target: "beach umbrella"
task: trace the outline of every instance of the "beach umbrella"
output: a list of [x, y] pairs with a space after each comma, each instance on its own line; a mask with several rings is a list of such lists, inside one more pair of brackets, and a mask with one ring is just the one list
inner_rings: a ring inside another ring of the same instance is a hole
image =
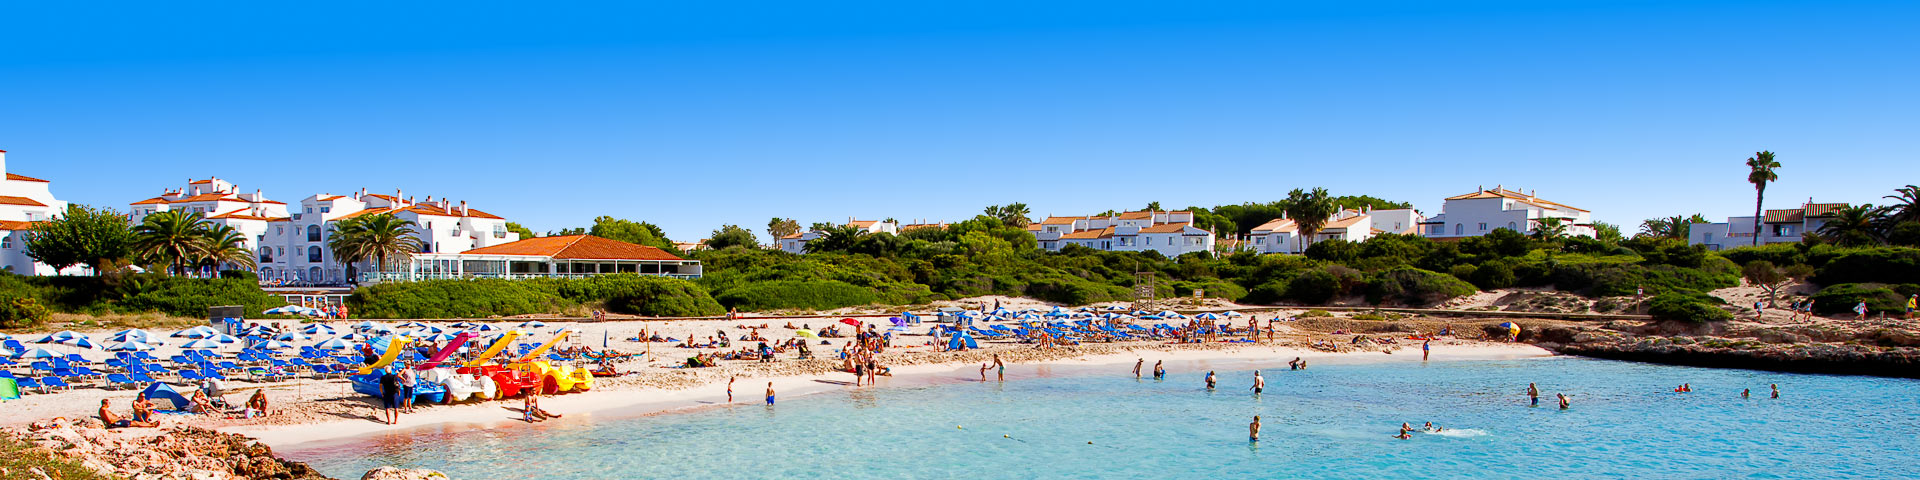
[[380, 334], [389, 334], [397, 331], [393, 328], [378, 325], [361, 330], [367, 333]]
[[352, 326], [353, 329], [358, 330], [372, 328], [380, 326], [378, 323], [370, 321], [363, 321]]
[[324, 349], [349, 349], [354, 348], [356, 344], [340, 338], [335, 338], [315, 344], [315, 348]]
[[349, 333], [347, 334], [338, 336], [337, 338], [352, 341], [366, 341], [372, 338], [368, 335], [360, 333]]
[[273, 337], [274, 340], [283, 341], [303, 341], [312, 338], [308, 335], [294, 332], [289, 332]]
[[301, 332], [310, 335], [332, 335], [336, 333], [335, 329], [325, 324], [313, 324], [301, 330]]
[[186, 349], [207, 349], [220, 348], [224, 346], [224, 344], [218, 341], [210, 339], [198, 339], [181, 345], [181, 348]]
[[137, 341], [125, 341], [123, 342], [108, 346], [105, 350], [114, 352], [127, 351], [143, 351], [154, 350], [153, 346]]
[[467, 328], [476, 325], [475, 323], [463, 321], [461, 322], [454, 323], [448, 326], [454, 328]]
[[65, 358], [66, 355], [40, 347], [36, 347], [17, 353], [14, 357], [22, 359], [62, 358]]
[[90, 349], [98, 347], [93, 342], [84, 336], [80, 336], [57, 342], [60, 344], [68, 345], [86, 349]]
[[423, 340], [437, 342], [446, 342], [456, 337], [457, 335], [441, 333], [425, 337]]
[[1226, 316], [1231, 317], [1240, 317], [1245, 315], [1237, 311], [1230, 311], [1226, 313]]
[[860, 326], [860, 322], [854, 319], [850, 318], [844, 318], [839, 322], [841, 323], [857, 327]]
[[423, 332], [427, 334], [439, 334], [445, 332], [441, 328], [424, 325], [416, 329], [416, 332]]
[[819, 338], [816, 333], [811, 330], [805, 329], [799, 329], [794, 332], [796, 336], [807, 338], [815, 339]]
[[30, 343], [42, 344], [59, 343], [75, 338], [82, 338], [85, 336], [72, 331], [62, 331], [47, 335]]
[[543, 322], [535, 320], [537, 321], [530, 321], [524, 322], [518, 325], [519, 328], [543, 328], [548, 325]]
[[301, 314], [304, 308], [296, 305], [287, 305], [266, 310], [261, 313], [265, 314]]
[[1127, 309], [1127, 307], [1119, 305], [1113, 305], [1106, 307], [1106, 310], [1113, 311], [1123, 311]]
[[271, 340], [264, 343], [256, 344], [254, 348], [259, 349], [275, 349], [273, 350], [292, 348], [293, 345], [283, 342], [275, 340]]
[[206, 339], [225, 344], [238, 342], [240, 339], [230, 335], [221, 334], [217, 334], [206, 338]]
[[397, 328], [415, 328], [426, 327], [429, 325], [416, 321], [412, 321], [414, 322], [409, 322], [400, 324], [395, 326]]
[[170, 335], [170, 337], [179, 338], [203, 338], [217, 334], [219, 333], [208, 326], [202, 325], [178, 331]]
[[1212, 320], [1217, 320], [1223, 318], [1218, 315], [1210, 312], [1208, 313], [1203, 313], [1193, 317], [1199, 319]]
[[886, 329], [890, 333], [896, 333], [905, 334], [909, 332], [909, 327], [905, 325], [896, 325]]
[[479, 332], [500, 330], [499, 328], [488, 324], [476, 324], [466, 328], [467, 330]]

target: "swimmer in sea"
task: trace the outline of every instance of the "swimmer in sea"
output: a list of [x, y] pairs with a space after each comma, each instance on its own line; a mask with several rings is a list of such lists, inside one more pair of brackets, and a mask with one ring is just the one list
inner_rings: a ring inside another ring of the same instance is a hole
[[1394, 436], [1394, 438], [1404, 440], [1408, 440], [1413, 437], [1407, 431], [1402, 431], [1402, 432]]
[[1214, 371], [1209, 371], [1205, 378], [1206, 388], [1209, 390], [1213, 390], [1216, 385], [1216, 377]]
[[1539, 399], [1539, 392], [1535, 383], [1530, 382], [1527, 391], [1528, 396], [1530, 397], [1531, 405], [1537, 407]]
[[1746, 398], [1750, 398], [1750, 389], [1744, 389], [1744, 387], [1741, 395], [1742, 395], [1743, 399]]
[[1141, 378], [1141, 371], [1144, 364], [1144, 359], [1138, 359], [1136, 364], [1133, 368], [1132, 373], [1136, 376], [1136, 380], [1137, 379]]
[[1262, 393], [1265, 384], [1264, 379], [1260, 374], [1259, 371], [1254, 371], [1254, 383], [1252, 387], [1253, 393], [1258, 394]]
[[1430, 433], [1439, 431], [1432, 423], [1431, 421], [1426, 421], [1423, 427], [1423, 431]]
[[1165, 373], [1162, 361], [1157, 361], [1153, 371], [1154, 377], [1158, 380], [1164, 379]]
[[1771, 384], [1771, 398], [1778, 399], [1780, 396], [1779, 390], [1777, 384]]
[[1559, 408], [1563, 410], [1569, 409], [1570, 405], [1570, 397], [1563, 394], [1557, 394], [1559, 401]]
[[1256, 415], [1253, 419], [1249, 426], [1250, 441], [1258, 442], [1259, 435], [1261, 428], [1261, 422], [1260, 417]]

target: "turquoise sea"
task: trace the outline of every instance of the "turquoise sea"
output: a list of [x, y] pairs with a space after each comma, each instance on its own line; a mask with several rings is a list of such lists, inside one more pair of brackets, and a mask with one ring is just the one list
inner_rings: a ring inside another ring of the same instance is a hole
[[[1564, 357], [1508, 360], [1413, 363], [1318, 363], [1301, 372], [1261, 365], [1269, 386], [1261, 396], [1250, 393], [1252, 363], [1171, 363], [1167, 380], [1135, 380], [1126, 366], [1010, 367], [1008, 381], [979, 382], [976, 372], [959, 370], [897, 387], [850, 389], [784, 399], [775, 407], [743, 403], [670, 414], [453, 432], [439, 430], [383, 435], [374, 440], [293, 446], [279, 452], [339, 478], [356, 478], [370, 468], [389, 464], [438, 469], [458, 478], [1202, 478], [1920, 478], [1920, 381], [1681, 367]], [[1402, 421], [1418, 427], [1430, 420], [1451, 432], [1392, 439]], [[1527, 382], [1538, 382], [1543, 393], [1541, 408], [1528, 407], [1524, 393]], [[1249, 443], [1246, 426], [1255, 414], [1264, 420], [1262, 440]], [[1203, 388], [1205, 368], [1220, 369], [1218, 390]], [[1573, 408], [1562, 412], [1553, 403], [1557, 391], [1573, 395]], [[1782, 399], [1766, 398], [1770, 382], [1782, 385]], [[1671, 392], [1682, 382], [1692, 384], [1694, 393]], [[1753, 399], [1740, 398], [1741, 388], [1753, 389]]]

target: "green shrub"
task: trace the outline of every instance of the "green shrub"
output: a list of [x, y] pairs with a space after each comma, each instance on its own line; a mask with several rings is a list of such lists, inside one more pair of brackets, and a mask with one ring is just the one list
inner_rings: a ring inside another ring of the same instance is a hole
[[1195, 289], [1203, 290], [1205, 296], [1209, 298], [1221, 298], [1230, 301], [1237, 301], [1245, 297], [1248, 293], [1247, 289], [1235, 284], [1215, 278], [1207, 278], [1193, 281], [1177, 281], [1172, 284], [1172, 294], [1176, 297], [1190, 297]]
[[347, 301], [354, 315], [364, 318], [478, 318], [539, 313], [556, 313], [576, 303], [544, 290], [534, 281], [480, 279], [476, 280], [435, 280], [400, 283], [386, 283], [358, 288]]
[[15, 292], [0, 292], [0, 328], [13, 329], [38, 327], [50, 320], [51, 314], [47, 308], [40, 304], [38, 300], [32, 297]]
[[1823, 314], [1852, 314], [1855, 306], [1862, 301], [1866, 302], [1870, 312], [1904, 313], [1908, 293], [1903, 294], [1902, 290], [1910, 292], [1915, 288], [1911, 286], [1892, 286], [1875, 283], [1850, 283], [1826, 286], [1813, 296], [1816, 311]]
[[1517, 278], [1512, 267], [1504, 262], [1495, 261], [1482, 264], [1475, 269], [1472, 275], [1471, 282], [1481, 290], [1491, 290], [1512, 287], [1515, 283]]
[[1301, 314], [1300, 317], [1305, 318], [1323, 318], [1334, 317], [1331, 313], [1325, 310], [1317, 309], [1312, 309]]
[[1684, 292], [1676, 291], [1656, 295], [1649, 302], [1649, 314], [1657, 320], [1680, 321], [1694, 323], [1722, 322], [1732, 320], [1732, 314], [1718, 307], [1721, 302], [1718, 298], [1695, 292]]
[[880, 297], [870, 289], [836, 281], [772, 281], [754, 283], [742, 287], [730, 289], [715, 298], [723, 306], [745, 310], [799, 309], [823, 310], [877, 303]]
[[1473, 265], [1463, 264], [1459, 265], [1456, 265], [1449, 269], [1449, 273], [1456, 278], [1464, 280], [1472, 279], [1477, 271], [1477, 267]]
[[1282, 303], [1287, 296], [1287, 282], [1275, 280], [1257, 286], [1249, 290], [1246, 296], [1242, 297], [1240, 303], [1259, 305], [1276, 305]]
[[1400, 267], [1377, 275], [1369, 285], [1367, 291], [1367, 300], [1374, 304], [1392, 303], [1419, 306], [1433, 305], [1452, 298], [1473, 294], [1476, 290], [1471, 284], [1450, 275], [1408, 267]]
[[1836, 257], [1819, 266], [1812, 281], [1824, 285], [1831, 285], [1855, 283], [1876, 283], [1895, 284], [1920, 283], [1920, 249], [1893, 247], [1856, 250]]
[[602, 302], [608, 311], [629, 314], [664, 317], [710, 316], [724, 314], [725, 310], [702, 288], [690, 281], [658, 276], [630, 274], [596, 276], [582, 279], [546, 279], [530, 280], [533, 286], [548, 288], [559, 296], [573, 302], [582, 303]]
[[1322, 270], [1314, 270], [1305, 272], [1294, 278], [1287, 284], [1286, 293], [1289, 299], [1306, 304], [1323, 304], [1335, 298], [1341, 292], [1341, 280], [1334, 275]]
[[124, 297], [113, 304], [115, 309], [131, 312], [158, 312], [184, 317], [197, 318], [207, 316], [209, 306], [237, 305], [244, 306], [247, 316], [260, 316], [262, 311], [286, 304], [284, 298], [264, 292], [253, 279], [211, 279], [147, 277], [153, 281], [136, 286], [127, 287]]

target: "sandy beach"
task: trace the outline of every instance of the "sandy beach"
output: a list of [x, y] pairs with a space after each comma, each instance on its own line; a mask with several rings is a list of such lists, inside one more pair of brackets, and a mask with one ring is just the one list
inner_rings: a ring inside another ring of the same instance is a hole
[[[734, 379], [734, 403], [760, 403], [769, 381], [784, 399], [838, 389], [895, 387], [959, 381], [978, 381], [979, 367], [998, 353], [1008, 365], [1009, 382], [1042, 374], [1041, 366], [1112, 365], [1123, 373], [1135, 359], [1164, 360], [1170, 365], [1282, 363], [1294, 357], [1325, 361], [1419, 362], [1419, 344], [1351, 349], [1343, 353], [1309, 349], [1307, 339], [1343, 341], [1352, 337], [1297, 331], [1281, 323], [1274, 343], [1169, 344], [1159, 341], [1114, 342], [1044, 349], [1016, 343], [984, 342], [979, 349], [962, 352], [936, 352], [925, 335], [902, 335], [877, 359], [894, 373], [873, 387], [855, 387], [837, 360], [795, 360], [792, 353], [783, 354], [779, 362], [730, 361], [708, 368], [672, 368], [696, 353], [724, 352], [730, 349], [681, 348], [669, 343], [631, 341], [642, 331], [678, 339], [704, 339], [723, 333], [735, 339], [756, 331], [771, 343], [796, 338], [787, 320], [745, 318], [734, 320], [555, 322], [526, 330], [534, 340], [542, 343], [564, 328], [573, 333], [558, 345], [647, 354], [616, 365], [626, 376], [597, 378], [594, 390], [543, 398], [542, 407], [567, 416], [557, 422], [566, 423], [653, 414], [725, 404], [727, 380]], [[375, 399], [353, 392], [345, 379], [303, 379], [256, 383], [237, 377], [225, 384], [229, 401], [239, 402], [257, 388], [265, 389], [276, 414], [258, 419], [232, 419], [177, 415], [180, 423], [256, 437], [275, 447], [373, 437], [385, 432], [421, 429], [475, 429], [520, 424], [517, 400], [418, 406], [397, 425], [382, 424]], [[103, 397], [123, 410], [137, 392], [86, 387], [46, 394], [34, 394], [6, 403], [10, 411], [0, 425], [17, 425], [42, 418], [91, 416]], [[1433, 361], [1546, 356], [1548, 351], [1528, 345], [1449, 339], [1435, 342]], [[848, 339], [811, 340], [815, 356], [829, 359]], [[793, 327], [823, 328], [837, 318], [792, 319]], [[161, 359], [178, 352], [177, 341], [152, 352]], [[502, 328], [516, 328], [519, 319], [486, 322]], [[330, 322], [342, 332], [359, 320]], [[731, 349], [754, 346], [758, 342], [735, 341]], [[1287, 312], [1255, 313], [1262, 321]], [[294, 344], [307, 346], [329, 337], [320, 336]], [[91, 358], [106, 356], [98, 350], [83, 352]], [[112, 332], [80, 332], [101, 338]], [[923, 332], [931, 325], [923, 324], [912, 331]], [[1406, 350], [1399, 354], [1382, 354], [1386, 350]]]

